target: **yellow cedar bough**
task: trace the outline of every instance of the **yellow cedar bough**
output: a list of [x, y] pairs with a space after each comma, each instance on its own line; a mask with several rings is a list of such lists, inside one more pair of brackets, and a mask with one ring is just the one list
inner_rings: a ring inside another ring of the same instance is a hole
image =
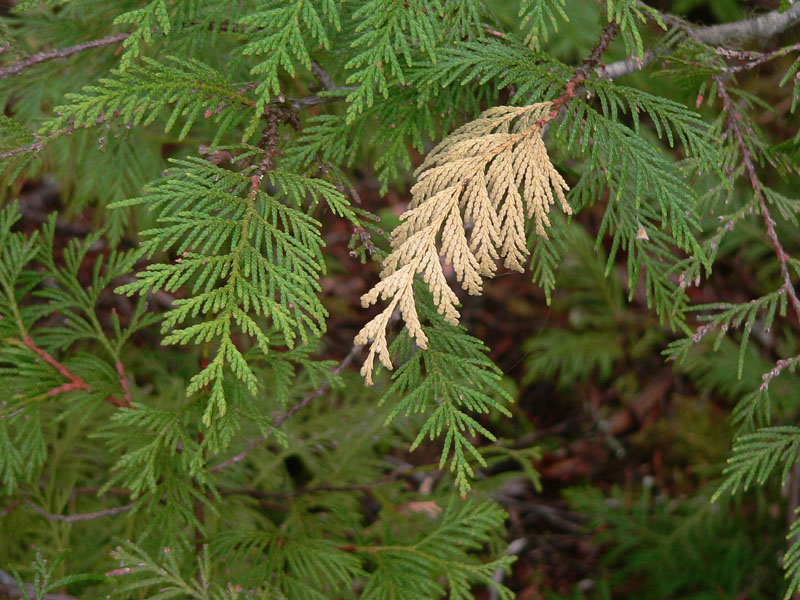
[[[370, 344], [369, 353], [361, 370], [367, 385], [371, 385], [375, 355], [387, 369], [393, 369], [385, 333], [392, 314], [398, 307], [408, 332], [420, 348], [427, 348], [427, 340], [418, 317], [413, 294], [414, 276], [420, 274], [431, 292], [439, 312], [452, 324], [458, 324], [457, 297], [446, 281], [440, 257], [453, 267], [458, 281], [467, 292], [474, 295], [482, 293], [482, 277], [493, 277], [498, 258], [510, 269], [523, 271], [522, 261], [528, 252], [525, 233], [525, 217], [533, 219], [537, 234], [546, 237], [549, 210], [556, 197], [566, 215], [572, 212], [566, 200], [567, 184], [551, 163], [541, 133], [542, 126], [552, 118], [552, 103], [546, 102], [523, 107], [500, 106], [487, 110], [477, 119], [456, 130], [435, 147], [416, 171], [418, 182], [411, 188], [412, 198], [408, 209], [401, 217], [402, 223], [391, 235], [392, 251], [384, 261], [380, 282], [361, 298], [363, 307], [376, 303], [379, 298], [390, 303], [385, 310], [365, 325], [353, 341], [357, 345]], [[473, 226], [467, 233], [465, 222]]]

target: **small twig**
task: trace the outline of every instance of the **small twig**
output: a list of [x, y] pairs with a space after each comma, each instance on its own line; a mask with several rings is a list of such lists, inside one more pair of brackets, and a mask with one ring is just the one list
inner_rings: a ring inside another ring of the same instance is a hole
[[138, 505], [139, 499], [122, 506], [88, 513], [81, 513], [66, 515], [53, 514], [46, 511], [25, 497], [24, 501], [29, 508], [38, 514], [49, 520], [70, 523], [80, 521], [92, 520], [107, 516], [113, 516], [127, 511]]
[[[203, 492], [199, 483], [196, 478], [193, 478], [192, 485], [196, 492], [193, 505], [193, 511], [197, 524], [194, 531], [195, 549], [195, 553], [199, 555], [202, 553], [205, 540], [203, 529], [205, 525], [205, 513], [203, 501], [200, 498]], [[197, 435], [197, 444], [202, 448], [204, 437], [203, 431], [199, 431]], [[199, 570], [194, 574], [198, 582], [202, 582], [202, 576]], [[203, 457], [205, 460], [205, 450], [203, 450]]]
[[[0, 154], [0, 160], [4, 160], [31, 152], [37, 153], [41, 151], [47, 142], [64, 135], [70, 135], [76, 131], [86, 128], [72, 127], [68, 127], [53, 132], [45, 136], [34, 134], [33, 135], [35, 141], [30, 144], [7, 151]], [[106, 122], [106, 117], [100, 117], [91, 125], [99, 125]], [[110, 117], [115, 117], [119, 115], [119, 111], [115, 111]]]
[[787, 359], [782, 359], [778, 360], [772, 369], [762, 375], [762, 382], [759, 387], [760, 392], [766, 391], [774, 378], [780, 375], [786, 368], [793, 369], [798, 364], [800, 364], [800, 355]]
[[[323, 395], [331, 386], [331, 379], [326, 379], [319, 387], [297, 404], [284, 413], [277, 416], [273, 421], [273, 427], [278, 427], [317, 398]], [[238, 454], [210, 468], [209, 472], [216, 472], [238, 462], [242, 461], [246, 456], [263, 442], [264, 442], [267, 436], [259, 436], [246, 448]], [[363, 346], [354, 346], [348, 354], [330, 374], [334, 376], [338, 375], [349, 366], [361, 350]]]
[[[307, 396], [300, 402], [281, 415], [275, 418], [273, 422], [273, 426], [279, 426], [309, 404], [315, 399], [321, 396], [332, 386], [332, 379], [326, 379], [317, 389]], [[361, 346], [354, 346], [348, 354], [331, 373], [333, 376], [337, 376], [345, 369], [349, 366], [361, 350]]]
[[85, 42], [72, 46], [55, 50], [41, 52], [27, 56], [15, 64], [0, 68], [0, 80], [18, 74], [24, 70], [40, 63], [55, 59], [62, 59], [89, 49], [109, 46], [121, 42], [130, 36], [130, 32], [112, 35], [102, 38]]
[[[35, 598], [34, 590], [34, 586], [30, 584], [24, 584], [25, 589], [24, 592], [19, 589], [17, 581], [12, 575], [1, 569], [0, 570], [0, 598], [7, 598], [15, 600], [24, 598], [26, 600]], [[65, 593], [48, 593], [43, 596], [44, 600], [77, 600], [76, 598]]]
[[752, 154], [746, 144], [740, 123], [742, 116], [729, 94], [721, 76], [714, 76], [720, 98], [723, 104], [723, 108], [727, 114], [727, 122], [729, 130], [733, 132], [742, 156], [742, 161], [748, 174], [751, 186], [759, 203], [767, 234], [779, 262], [780, 270], [783, 280], [783, 286], [798, 320], [800, 320], [800, 300], [793, 285], [788, 265], [789, 256], [783, 247], [775, 228], [776, 223], [770, 213], [752, 158]]
[[120, 360], [116, 360], [116, 369], [119, 376], [119, 382], [123, 391], [124, 397], [124, 402], [126, 407], [130, 408], [133, 402], [131, 393], [126, 373], [123, 364]]
[[[89, 392], [92, 388], [87, 382], [77, 375], [73, 373], [63, 364], [56, 360], [53, 356], [43, 349], [38, 346], [29, 335], [25, 335], [23, 339], [22, 344], [33, 352], [39, 357], [56, 370], [61, 375], [69, 381], [46, 392], [45, 396], [52, 397], [71, 391], [80, 390]], [[117, 370], [120, 375], [120, 382], [123, 388], [124, 395], [124, 399], [120, 400], [112, 396], [107, 396], [105, 400], [111, 404], [118, 407], [131, 408], [132, 401], [128, 384], [123, 365], [118, 361], [117, 364]]]
[[731, 50], [723, 48], [717, 48], [716, 53], [721, 56], [728, 59], [736, 59], [742, 61], [742, 64], [725, 68], [725, 72], [737, 72], [752, 69], [764, 63], [795, 51], [800, 50], [800, 43], [784, 47], [772, 52], [765, 53]]
[[59, 362], [50, 354], [36, 345], [32, 338], [26, 334], [23, 339], [23, 344], [48, 364], [58, 371], [62, 376], [71, 382], [49, 391], [47, 396], [53, 396], [63, 392], [80, 389], [87, 391], [90, 390], [90, 385], [76, 375], [71, 372], [66, 366]]
[[[286, 100], [285, 103], [292, 107], [292, 109], [298, 112], [311, 107], [314, 106], [342, 99], [340, 97], [332, 95], [328, 96], [311, 95], [303, 98]], [[346, 86], [342, 87], [336, 87], [334, 91], [351, 91], [357, 88], [351, 86]], [[276, 102], [277, 105], [280, 102]]]

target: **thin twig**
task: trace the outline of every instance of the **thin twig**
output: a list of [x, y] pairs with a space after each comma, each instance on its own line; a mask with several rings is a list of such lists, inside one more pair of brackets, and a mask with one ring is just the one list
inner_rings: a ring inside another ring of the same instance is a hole
[[126, 373], [124, 367], [123, 363], [118, 359], [116, 361], [116, 369], [119, 376], [119, 382], [123, 391], [125, 404], [129, 408], [131, 407], [133, 402], [131, 393]]
[[724, 68], [728, 72], [737, 72], [752, 69], [764, 63], [792, 52], [800, 50], [800, 43], [781, 48], [772, 52], [764, 53], [752, 52], [740, 50], [733, 50], [722, 48], [717, 48], [716, 53], [728, 59], [736, 59], [742, 61], [742, 64]]
[[70, 523], [80, 521], [92, 520], [107, 516], [113, 516], [127, 511], [138, 505], [139, 499], [122, 506], [88, 513], [79, 513], [67, 515], [62, 515], [50, 513], [46, 511], [25, 497], [24, 501], [30, 509], [49, 520]]
[[[30, 144], [7, 151], [0, 154], [0, 160], [3, 160], [31, 152], [37, 153], [41, 151], [46, 143], [61, 136], [70, 135], [76, 131], [87, 128], [87, 127], [80, 128], [72, 126], [62, 129], [60, 129], [44, 136], [37, 134], [32, 134], [35, 141]], [[101, 116], [91, 126], [104, 124], [108, 118]], [[109, 116], [114, 117], [119, 116], [120, 112], [117, 110]]]
[[[323, 395], [331, 386], [331, 379], [326, 379], [319, 387], [297, 404], [284, 413], [277, 416], [273, 421], [273, 427], [278, 427], [317, 398]], [[267, 436], [259, 436], [246, 448], [238, 454], [210, 468], [209, 472], [216, 472], [241, 461], [252, 451], [265, 441]], [[348, 354], [330, 374], [334, 376], [338, 375], [351, 364], [362, 348], [362, 346], [354, 346]]]
[[46, 351], [37, 346], [33, 340], [29, 335], [25, 335], [23, 339], [23, 344], [56, 370], [71, 383], [49, 391], [47, 395], [53, 396], [66, 391], [81, 389], [86, 391], [90, 390], [89, 384], [69, 370], [66, 366], [59, 362], [51, 355]]
[[[53, 356], [43, 349], [38, 346], [29, 335], [25, 335], [21, 343], [52, 367], [61, 375], [70, 381], [47, 391], [45, 396], [52, 397], [72, 391], [81, 390], [88, 392], [92, 389], [90, 385], [80, 377], [72, 372], [62, 363], [56, 360]], [[104, 400], [117, 407], [131, 408], [132, 402], [130, 391], [123, 366], [118, 360], [117, 365], [117, 370], [120, 375], [120, 382], [123, 388], [124, 396], [123, 400], [114, 397], [109, 395]]]
[[28, 68], [47, 61], [55, 59], [63, 59], [88, 49], [104, 47], [116, 44], [124, 40], [130, 36], [130, 32], [111, 35], [98, 39], [85, 42], [72, 46], [60, 49], [40, 52], [28, 56], [16, 63], [5, 67], [0, 68], [0, 79], [4, 79], [17, 74]]
[[[25, 583], [25, 588], [24, 592], [19, 589], [17, 581], [12, 575], [1, 569], [0, 570], [0, 598], [7, 598], [14, 600], [23, 598], [27, 600], [35, 597], [34, 592], [34, 585]], [[44, 600], [77, 600], [76, 598], [65, 593], [48, 593], [43, 596]]]
[[720, 98], [727, 116], [727, 126], [734, 134], [742, 156], [742, 161], [749, 176], [749, 180], [759, 204], [766, 229], [767, 236], [771, 243], [778, 259], [783, 280], [783, 288], [788, 297], [796, 316], [800, 321], [800, 300], [792, 283], [790, 272], [788, 266], [789, 255], [784, 249], [775, 229], [776, 222], [771, 215], [752, 158], [752, 154], [745, 141], [740, 123], [742, 116], [729, 94], [721, 76], [714, 76]]

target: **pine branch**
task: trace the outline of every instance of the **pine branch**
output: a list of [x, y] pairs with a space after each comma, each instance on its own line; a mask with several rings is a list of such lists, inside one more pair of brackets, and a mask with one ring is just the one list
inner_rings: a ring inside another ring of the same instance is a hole
[[[731, 98], [722, 77], [714, 76], [726, 116], [728, 129], [733, 132], [740, 150], [743, 163], [748, 174], [750, 183], [757, 198], [765, 225], [767, 234], [779, 262], [781, 275], [783, 279], [783, 288], [788, 296], [798, 320], [800, 320], [800, 301], [791, 279], [788, 265], [789, 255], [785, 250], [778, 236], [775, 226], [775, 221], [771, 215], [752, 158], [752, 153], [745, 141], [741, 125], [742, 115]], [[800, 6], [796, 6], [798, 16], [800, 20]]]
[[61, 49], [40, 52], [27, 56], [15, 64], [0, 68], [0, 79], [4, 79], [11, 76], [17, 75], [26, 69], [46, 61], [65, 58], [89, 49], [105, 47], [122, 41], [129, 37], [130, 33], [112, 34], [111, 35], [98, 39], [85, 42]]

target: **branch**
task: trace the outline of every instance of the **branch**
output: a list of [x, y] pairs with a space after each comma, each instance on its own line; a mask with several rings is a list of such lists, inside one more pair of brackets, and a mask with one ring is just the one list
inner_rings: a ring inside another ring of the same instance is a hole
[[[24, 594], [19, 588], [17, 581], [12, 575], [1, 569], [0, 570], [0, 598], [7, 598], [15, 600], [23, 598], [27, 600], [35, 597], [33, 584], [24, 584], [25, 590]], [[44, 600], [78, 600], [72, 596], [62, 593], [54, 594], [50, 593], [43, 596]]]
[[726, 68], [725, 72], [737, 72], [752, 69], [764, 63], [792, 52], [800, 50], [800, 43], [784, 47], [772, 52], [764, 53], [751, 52], [740, 50], [739, 51], [722, 48], [717, 48], [716, 53], [728, 59], [736, 59], [742, 61], [742, 64]]
[[81, 52], [88, 49], [104, 47], [118, 43], [129, 37], [130, 33], [121, 33], [112, 35], [102, 38], [85, 42], [65, 48], [37, 53], [28, 56], [16, 63], [5, 67], [0, 68], [0, 79], [4, 79], [17, 74], [28, 68], [47, 61], [55, 59], [62, 59]]
[[91, 386], [78, 376], [72, 373], [66, 366], [59, 362], [50, 354], [36, 345], [32, 338], [26, 334], [23, 340], [23, 344], [56, 370], [65, 378], [69, 380], [69, 383], [53, 389], [46, 395], [53, 396], [66, 391], [75, 390], [82, 390], [89, 391]]
[[49, 520], [69, 523], [81, 521], [91, 520], [107, 516], [113, 516], [128, 511], [138, 504], [139, 499], [122, 506], [88, 513], [81, 513], [66, 515], [53, 514], [46, 511], [25, 497], [24, 500], [27, 506], [33, 511]]
[[792, 283], [788, 265], [789, 256], [783, 247], [775, 229], [775, 222], [770, 213], [752, 158], [752, 154], [746, 144], [740, 123], [742, 116], [729, 94], [721, 76], [714, 76], [720, 98], [727, 116], [727, 123], [729, 130], [733, 132], [742, 155], [742, 161], [748, 174], [751, 185], [758, 201], [766, 228], [766, 232], [780, 264], [780, 270], [783, 280], [783, 287], [799, 321], [800, 319], [800, 300]]
[[772, 11], [751, 19], [700, 28], [693, 28], [697, 40], [710, 45], [720, 45], [732, 41], [743, 42], [755, 38], [770, 38], [800, 22], [800, 3], [796, 3], [791, 7], [782, 13], [777, 10]]
[[608, 49], [619, 30], [619, 25], [612, 21], [605, 26], [599, 38], [598, 42], [590, 54], [576, 70], [571, 78], [566, 84], [564, 93], [552, 102], [552, 111], [540, 120], [536, 125], [540, 127], [557, 116], [562, 106], [576, 96], [576, 92], [583, 84], [591, 72], [596, 69], [602, 56]]
[[[781, 14], [777, 9], [754, 18], [731, 23], [702, 27], [695, 27], [671, 15], [661, 13], [662, 18], [666, 23], [684, 30], [690, 38], [698, 42], [713, 45], [719, 45], [735, 41], [741, 43], [757, 37], [762, 38], [776, 35], [800, 22], [800, 2]], [[597, 69], [598, 73], [608, 78], [614, 79], [641, 70], [650, 64], [658, 54], [658, 49], [646, 52], [642, 58], [631, 57], [605, 66]]]
[[[43, 349], [38, 346], [29, 335], [25, 335], [21, 344], [26, 347], [52, 367], [61, 375], [69, 381], [46, 392], [45, 396], [52, 397], [66, 392], [78, 390], [91, 391], [91, 386], [83, 379], [69, 370], [64, 364], [56, 360], [53, 356]], [[132, 401], [130, 391], [124, 369], [121, 363], [117, 361], [117, 371], [120, 376], [120, 381], [124, 394], [123, 401], [111, 396], [106, 396], [106, 401], [115, 406], [128, 408], [132, 408]]]
[[312, 65], [311, 69], [313, 74], [325, 90], [333, 91], [339, 89], [333, 81], [333, 80], [329, 73], [316, 61], [312, 61]]
[[[349, 92], [358, 89], [354, 86], [340, 86], [336, 85], [329, 73], [316, 61], [312, 61], [311, 71], [323, 89], [329, 92]], [[286, 100], [293, 110], [300, 111], [310, 107], [329, 102], [341, 99], [334, 95], [328, 95], [324, 96], [316, 95], [311, 95], [303, 98]]]
[[131, 393], [126, 372], [125, 371], [123, 363], [118, 359], [116, 361], [116, 369], [119, 376], [119, 382], [124, 394], [124, 405], [130, 408], [133, 402]]
[[[46, 136], [42, 136], [38, 134], [33, 134], [35, 141], [27, 146], [18, 147], [0, 154], [0, 161], [30, 152], [40, 152], [46, 143], [63, 135], [69, 135], [82, 128], [74, 127], [68, 127], [52, 132]], [[108, 120], [104, 117], [99, 117], [92, 125], [99, 125], [104, 123]], [[120, 111], [116, 110], [110, 117], [119, 117]]]
[[[315, 399], [323, 395], [331, 386], [331, 378], [325, 380], [319, 387], [297, 404], [284, 413], [277, 416], [273, 421], [273, 427], [278, 427], [295, 414], [309, 404]], [[249, 453], [261, 444], [265, 440], [267, 436], [259, 436], [246, 448], [238, 454], [210, 468], [208, 472], [216, 472], [238, 462], [242, 461]], [[362, 346], [358, 345], [353, 347], [349, 353], [331, 373], [334, 376], [338, 375], [349, 366], [361, 350]]]

